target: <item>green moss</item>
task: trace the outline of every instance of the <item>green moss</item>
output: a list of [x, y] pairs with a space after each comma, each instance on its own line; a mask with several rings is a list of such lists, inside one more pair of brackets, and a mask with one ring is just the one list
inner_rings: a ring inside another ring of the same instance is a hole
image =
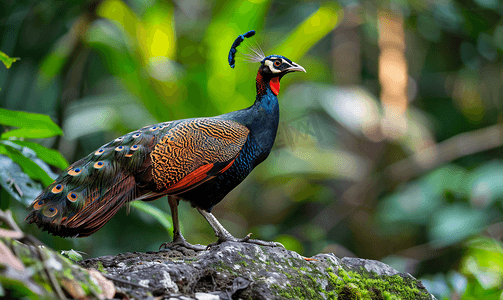
[[53, 289], [53, 285], [48, 282], [34, 281], [36, 282], [50, 295], [54, 295], [55, 293]]
[[32, 258], [31, 254], [28, 249], [24, 249], [19, 247], [14, 249], [18, 250], [17, 251], [16, 255], [19, 259], [20, 257], [22, 262], [24, 265], [32, 265], [38, 262], [37, 261], [33, 256]]
[[[301, 263], [293, 260], [289, 260], [291, 267], [290, 271], [292, 270], [296, 272], [289, 273], [285, 270], [276, 270], [282, 272], [293, 284], [286, 284], [286, 288], [281, 288], [278, 286], [271, 286], [272, 289], [276, 290], [279, 296], [289, 299], [320, 299], [324, 293], [328, 299], [335, 299], [335, 293], [326, 291], [321, 285], [321, 280], [322, 278], [320, 272], [316, 272], [307, 268], [308, 265], [304, 266], [300, 266]], [[331, 298], [327, 297], [330, 293]]]
[[103, 292], [100, 287], [98, 283], [97, 285], [94, 280], [91, 279], [91, 275], [87, 274], [88, 277], [86, 281], [82, 282], [81, 281], [81, 286], [82, 286], [86, 294], [86, 295], [91, 296], [95, 296], [95, 297]]
[[365, 299], [369, 299], [370, 297], [368, 293], [364, 290], [359, 289], [358, 286], [353, 283], [349, 283], [344, 285], [338, 290], [337, 289], [338, 297], [339, 299], [350, 300]]
[[72, 269], [70, 268], [66, 268], [68, 269], [64, 269], [63, 274], [63, 275], [66, 279], [73, 280], [74, 278], [73, 274], [72, 273]]
[[329, 276], [329, 283], [330, 283], [334, 286], [335, 286], [339, 283], [336, 282], [339, 280], [339, 277], [334, 273], [332, 268], [330, 266], [327, 270], [327, 272]]
[[184, 261], [185, 262], [190, 264], [198, 261], [198, 258], [196, 257], [192, 257], [188, 258], [185, 258]]
[[[271, 285], [271, 288], [276, 291], [278, 296], [289, 299], [326, 299], [349, 300], [370, 299], [374, 300], [423, 299], [430, 299], [430, 297], [425, 291], [421, 291], [414, 280], [397, 275], [386, 277], [362, 269], [358, 271], [348, 270], [341, 267], [335, 271], [332, 267], [327, 268], [324, 272], [320, 272], [314, 265], [310, 264], [303, 265], [303, 262], [298, 262], [289, 261], [292, 269], [286, 270], [276, 270], [283, 273], [290, 280], [291, 284], [287, 284], [283, 287], [276, 285]], [[321, 287], [323, 281], [327, 282], [326, 286]]]
[[101, 273], [108, 274], [108, 273], [104, 267], [101, 261], [98, 261], [97, 265], [98, 269]]
[[229, 273], [234, 276], [239, 276], [239, 275], [232, 267], [228, 266], [221, 261], [212, 264], [212, 268], [220, 272], [225, 272]]
[[338, 299], [348, 300], [365, 299], [373, 299], [377, 300], [392, 299], [427, 299], [430, 297], [426, 294], [421, 292], [411, 280], [403, 278], [399, 275], [396, 275], [383, 278], [374, 273], [370, 273], [363, 269], [358, 273], [354, 271], [348, 271], [343, 268], [338, 268], [338, 276], [334, 273], [332, 268], [328, 268], [327, 272], [329, 279], [329, 283], [333, 286], [335, 291], [338, 295]]
[[247, 265], [249, 264], [245, 261], [239, 261], [238, 264], [243, 265], [245, 267], [249, 266]]

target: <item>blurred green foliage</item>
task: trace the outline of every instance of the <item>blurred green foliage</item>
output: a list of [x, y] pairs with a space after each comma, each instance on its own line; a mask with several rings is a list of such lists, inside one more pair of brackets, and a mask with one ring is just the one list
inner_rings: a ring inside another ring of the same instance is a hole
[[47, 148], [37, 143], [23, 140], [29, 138], [46, 138], [55, 136], [63, 133], [59, 127], [47, 116], [39, 114], [7, 110], [0, 107], [0, 126], [12, 129], [0, 135], [0, 184], [13, 198], [26, 205], [30, 204], [39, 192], [42, 186], [39, 182], [46, 186], [53, 182], [56, 176], [51, 170], [48, 164], [52, 165], [63, 170], [69, 164], [66, 160], [58, 151]]
[[[64, 136], [29, 136], [23, 127], [0, 118], [3, 155], [31, 147], [33, 155], [60, 169], [67, 163], [47, 148], [57, 149], [70, 162], [76, 161], [117, 136], [146, 125], [173, 119], [216, 115], [250, 106], [254, 100], [257, 63], [247, 63], [239, 53], [234, 71], [226, 63], [229, 47], [237, 35], [255, 28], [258, 34], [243, 44], [242, 51], [259, 44], [266, 54], [283, 54], [306, 68], [307, 73], [284, 77], [280, 94], [281, 120], [275, 147], [269, 158], [215, 208], [214, 213], [236, 237], [252, 232], [255, 238], [278, 241], [306, 256], [324, 252], [381, 260], [422, 279], [439, 298], [500, 299], [502, 290], [503, 182], [502, 140], [503, 84], [503, 31], [501, 3], [489, 0], [463, 1], [300, 1], [250, 0], [220, 1], [191, 0], [183, 1], [50, 1], [3, 0], [0, 4], [0, 51], [10, 57], [21, 57], [8, 69], [0, 66], [0, 111], [23, 111], [47, 115], [64, 130]], [[74, 239], [49, 236], [34, 226], [22, 226], [24, 230], [59, 250], [78, 249], [93, 256], [123, 252], [155, 250], [170, 238], [167, 201], [160, 200], [133, 208], [129, 215], [123, 209], [102, 229], [87, 239]], [[407, 130], [398, 138], [373, 138], [372, 131], [379, 126], [384, 113], [380, 98], [379, 63], [380, 48], [378, 18], [380, 11], [392, 11], [401, 17], [404, 23], [408, 81]], [[189, 242], [205, 244], [215, 241], [210, 227], [189, 205], [182, 203], [180, 213], [182, 232]], [[0, 192], [0, 209], [12, 208], [20, 224], [28, 212], [4, 184]], [[343, 61], [351, 61], [350, 68], [341, 68]], [[49, 180], [34, 176], [41, 184]]]

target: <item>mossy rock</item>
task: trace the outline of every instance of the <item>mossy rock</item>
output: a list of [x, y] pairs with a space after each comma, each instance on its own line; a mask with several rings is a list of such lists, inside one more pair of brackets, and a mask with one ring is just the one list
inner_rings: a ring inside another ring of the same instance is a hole
[[[318, 254], [308, 261], [295, 252], [280, 248], [265, 247], [246, 243], [227, 242], [199, 253], [183, 248], [155, 252], [139, 253], [135, 252], [89, 259], [79, 263], [86, 268], [100, 268], [111, 276], [124, 279], [125, 283], [116, 282], [116, 286], [122, 293], [139, 298], [146, 298], [150, 296], [167, 296], [179, 299], [352, 299], [435, 299], [420, 282], [410, 275], [401, 273], [378, 261], [350, 258], [339, 259], [332, 254]], [[134, 283], [135, 287], [126, 283]]]

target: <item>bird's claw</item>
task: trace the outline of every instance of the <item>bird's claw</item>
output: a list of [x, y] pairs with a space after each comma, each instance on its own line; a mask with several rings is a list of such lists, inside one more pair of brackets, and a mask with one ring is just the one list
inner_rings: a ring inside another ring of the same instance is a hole
[[235, 242], [247, 242], [249, 241], [252, 234], [253, 233], [248, 233], [244, 238], [238, 239], [231, 235], [219, 236], [217, 241], [209, 244], [208, 245], [206, 248], [206, 250], [210, 249], [211, 247], [215, 246], [224, 242], [230, 241]]
[[286, 249], [284, 245], [278, 242], [272, 242], [276, 245], [273, 247], [279, 247], [285, 249]]
[[245, 242], [249, 241], [252, 234], [253, 233], [250, 233], [248, 234], [243, 238], [237, 241], [241, 242]]
[[173, 248], [176, 246], [179, 246], [194, 250], [195, 251], [203, 251], [208, 248], [206, 247], [198, 244], [194, 245], [187, 242], [184, 238], [178, 237], [179, 238], [175, 238], [172, 242], [166, 242], [160, 245], [159, 250], [160, 251], [164, 246], [164, 249]]
[[167, 249], [175, 245], [172, 245], [172, 242], [164, 242], [166, 243], [162, 243], [159, 248], [159, 251], [162, 250], [163, 246], [165, 250], [166, 249]]
[[251, 243], [263, 246], [273, 247], [277, 247], [286, 248], [281, 243], [272, 241], [265, 241], [253, 239], [251, 239], [246, 242]]
[[231, 235], [227, 236], [219, 236], [217, 241], [208, 245], [205, 250], [207, 250], [214, 246], [228, 241], [239, 242], [245, 242], [263, 246], [276, 247], [280, 247], [285, 248], [281, 243], [275, 242], [271, 242], [254, 239], [251, 239], [251, 237], [252, 233], [248, 233], [244, 238], [238, 239]]

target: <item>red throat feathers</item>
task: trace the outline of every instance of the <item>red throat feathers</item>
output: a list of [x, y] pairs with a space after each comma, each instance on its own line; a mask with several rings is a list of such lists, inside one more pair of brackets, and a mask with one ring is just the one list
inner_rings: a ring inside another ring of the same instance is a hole
[[278, 95], [280, 88], [280, 84], [279, 77], [274, 77], [270, 80], [269, 84], [272, 91], [276, 96]]

